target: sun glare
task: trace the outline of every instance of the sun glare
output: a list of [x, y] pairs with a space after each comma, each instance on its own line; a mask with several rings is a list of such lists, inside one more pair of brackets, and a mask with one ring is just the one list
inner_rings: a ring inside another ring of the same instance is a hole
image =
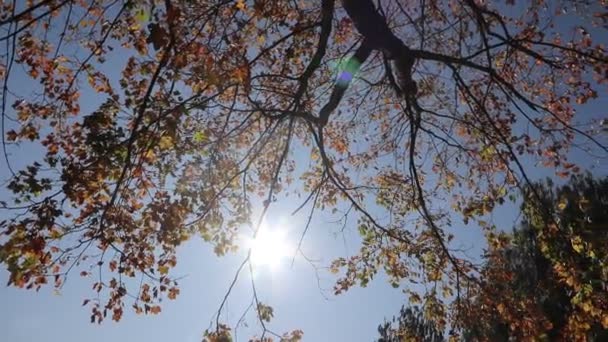
[[255, 239], [250, 240], [251, 256], [251, 260], [254, 265], [259, 266], [266, 266], [272, 269], [276, 269], [284, 259], [288, 257], [290, 252], [287, 241], [285, 231], [276, 229], [272, 230], [267, 227], [262, 226]]

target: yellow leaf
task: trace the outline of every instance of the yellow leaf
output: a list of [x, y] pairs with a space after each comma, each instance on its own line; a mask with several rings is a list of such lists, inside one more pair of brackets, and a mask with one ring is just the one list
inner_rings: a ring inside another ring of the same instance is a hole
[[575, 282], [575, 279], [574, 278], [570, 276], [571, 277], [566, 278], [566, 284], [570, 286], [573, 286]]
[[169, 267], [164, 265], [160, 266], [159, 265], [158, 269], [161, 275], [165, 275], [168, 274], [169, 270]]
[[590, 302], [587, 301], [583, 303], [582, 308], [584, 312], [589, 312], [592, 308], [592, 304], [591, 306]]
[[242, 10], [245, 8], [245, 4], [243, 0], [237, 0], [237, 4], [236, 5], [237, 9]]
[[159, 148], [162, 150], [166, 150], [171, 148], [172, 146], [173, 148], [173, 140], [171, 136], [166, 135], [166, 136], [161, 137], [160, 141], [159, 142]]
[[577, 253], [581, 253], [584, 248], [584, 244], [582, 240], [579, 236], [574, 236], [576, 237], [571, 238], [571, 244], [573, 248]]
[[563, 198], [558, 204], [557, 206], [560, 211], [562, 211], [566, 208], [568, 203], [567, 199]]
[[50, 237], [53, 239], [57, 239], [61, 237], [62, 236], [62, 232], [60, 230], [56, 229], [52, 229], [50, 233]]
[[135, 19], [139, 22], [145, 22], [149, 20], [150, 18], [149, 14], [145, 9], [141, 8], [135, 12]]
[[154, 154], [153, 150], [149, 150], [145, 152], [143, 156], [145, 160], [149, 163], [153, 163], [156, 159], [156, 155]]
[[421, 302], [421, 299], [419, 295], [415, 293], [413, 293], [409, 296], [409, 300], [410, 304], [417, 304]]

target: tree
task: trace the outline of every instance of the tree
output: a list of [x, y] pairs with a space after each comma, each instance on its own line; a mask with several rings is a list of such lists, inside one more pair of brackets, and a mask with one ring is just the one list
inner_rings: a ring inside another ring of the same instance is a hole
[[[470, 313], [469, 322], [464, 328], [466, 338], [477, 340], [504, 341], [529, 337], [541, 337], [545, 340], [605, 340], [608, 336], [608, 316], [604, 314], [607, 304], [605, 295], [608, 272], [606, 267], [607, 255], [604, 245], [608, 239], [608, 216], [606, 212], [608, 201], [608, 178], [595, 179], [588, 175], [573, 177], [569, 183], [555, 188], [551, 181], [536, 185], [543, 201], [539, 203], [528, 197], [524, 206], [525, 215], [519, 228], [514, 231], [507, 246], [494, 251], [484, 273], [486, 286], [509, 294], [502, 303], [495, 303], [482, 295], [473, 297], [474, 312]], [[550, 208], [558, 224], [553, 227], [550, 219], [539, 214], [539, 206]]]
[[[332, 210], [356, 224], [364, 240], [358, 256], [336, 259], [331, 268], [340, 275], [335, 288], [337, 294], [356, 284], [365, 285], [381, 269], [395, 286], [406, 286], [408, 279], [434, 283], [444, 291], [411, 292], [411, 300], [423, 297], [429, 314], [445, 324], [448, 302], [459, 302], [462, 288], [478, 282], [475, 264], [452, 249], [449, 227], [454, 220], [482, 220], [497, 204], [530, 182], [527, 157], [554, 169], [560, 177], [579, 172], [581, 167], [567, 159], [572, 144], [606, 158], [607, 144], [596, 131], [604, 122], [580, 122], [576, 107], [594, 100], [607, 78], [608, 64], [605, 48], [592, 39], [594, 24], [605, 25], [606, 13], [595, 1], [521, 4], [523, 11], [511, 7], [514, 1], [493, 5], [473, 1], [324, 0], [315, 2], [252, 0], [215, 0], [113, 1], [41, 0], [37, 2], [8, 1], [1, 6], [0, 22], [4, 52], [1, 58], [3, 151], [9, 173], [10, 200], [1, 203], [7, 218], [1, 222], [0, 260], [11, 270], [10, 285], [36, 289], [51, 280], [58, 287], [75, 268], [85, 277], [95, 267], [105, 276], [94, 283], [94, 290], [107, 293], [107, 301], [90, 300], [93, 321], [100, 322], [108, 312], [118, 321], [128, 300], [136, 312], [159, 313], [161, 297], [175, 298], [180, 291], [169, 270], [176, 264], [175, 247], [197, 233], [214, 246], [218, 256], [234, 250], [243, 226], [252, 225], [256, 235], [262, 218], [252, 216], [255, 204], [261, 203], [263, 217], [271, 204], [295, 193], [304, 200], [294, 209]], [[13, 169], [10, 152], [29, 141], [45, 152], [23, 169]], [[265, 338], [268, 309], [254, 298]], [[250, 267], [248, 254], [236, 275]], [[219, 323], [220, 308], [214, 335], [226, 330]], [[97, 110], [82, 109], [101, 99]], [[560, 20], [564, 9], [575, 11]], [[29, 78], [25, 91], [20, 79]]]
[[380, 335], [378, 342], [390, 342], [413, 341], [438, 342], [444, 342], [443, 333], [436, 329], [433, 322], [425, 319], [423, 311], [419, 307], [406, 308], [402, 307], [398, 318], [393, 317], [392, 323], [385, 322], [377, 328]]

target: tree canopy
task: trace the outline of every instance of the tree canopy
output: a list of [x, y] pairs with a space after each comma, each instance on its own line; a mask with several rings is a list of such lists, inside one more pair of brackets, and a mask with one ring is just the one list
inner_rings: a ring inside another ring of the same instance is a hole
[[608, 178], [596, 179], [587, 174], [574, 177], [565, 185], [555, 187], [551, 181], [534, 185], [541, 196], [541, 201], [528, 200], [523, 204], [524, 216], [519, 228], [510, 235], [506, 244], [497, 249], [490, 251], [487, 264], [483, 272], [487, 285], [504, 294], [502, 301], [497, 302], [478, 292], [471, 296], [472, 304], [478, 309], [470, 312], [465, 335], [476, 340], [500, 340], [519, 339], [534, 336], [547, 340], [587, 340], [598, 341], [605, 340], [608, 335], [608, 317], [605, 313], [608, 303], [605, 296], [608, 279], [607, 256], [605, 245], [608, 235], [608, 219], [606, 208], [608, 201]]
[[[458, 251], [453, 242], [468, 223], [484, 233], [490, 250], [506, 242], [487, 219], [494, 209], [533, 182], [536, 164], [554, 170], [555, 177], [568, 177], [587, 168], [568, 153], [573, 149], [604, 162], [608, 156], [605, 116], [584, 113], [606, 90], [608, 59], [604, 44], [608, 18], [605, 1], [522, 1], [486, 2], [474, 0], [322, 0], [318, 1], [222, 0], [199, 1], [181, 0], [30, 0], [3, 2], [0, 6], [0, 75], [2, 79], [2, 148], [9, 176], [6, 186], [10, 193], [0, 204], [0, 260], [10, 271], [9, 285], [36, 289], [48, 283], [58, 288], [73, 271], [87, 277], [97, 270], [92, 290], [105, 295], [89, 302], [92, 322], [101, 322], [108, 314], [118, 322], [126, 306], [138, 313], [160, 313], [159, 300], [180, 294], [171, 270], [176, 264], [176, 247], [197, 234], [213, 245], [217, 256], [239, 249], [238, 237], [248, 225], [256, 236], [267, 209], [278, 201], [294, 201], [293, 210], [312, 217], [319, 211], [331, 213], [360, 232], [362, 241], [358, 255], [336, 259], [329, 267], [337, 274], [336, 295], [356, 285], [364, 286], [379, 272], [384, 272], [395, 287], [402, 287], [412, 303], [421, 301], [440, 327], [459, 327], [469, 309], [461, 299], [468, 288], [492, 291], [479, 282], [485, 271], [476, 260]], [[585, 286], [585, 271], [569, 257], [555, 262], [554, 275], [574, 292]], [[262, 328], [260, 341], [272, 334], [265, 326], [273, 311], [255, 297], [255, 307]], [[542, 205], [538, 209], [548, 238], [559, 232], [557, 219]], [[35, 146], [39, 152], [25, 167], [14, 167], [16, 153], [25, 146]], [[599, 300], [590, 300], [594, 323], [608, 318], [608, 308]], [[220, 323], [223, 302], [209, 340], [229, 334], [229, 327]], [[432, 283], [426, 292], [414, 291], [408, 283]], [[248, 252], [235, 276], [252, 268]], [[541, 193], [531, 186], [529, 196], [541, 201]], [[302, 333], [296, 330], [283, 338], [297, 340]], [[299, 244], [305, 244], [306, 224]], [[498, 304], [501, 296], [488, 296]]]
[[[534, 184], [542, 199], [541, 203], [528, 196], [522, 205], [524, 214], [519, 226], [510, 234], [502, 233], [501, 238], [505, 243], [489, 251], [482, 273], [481, 282], [494, 290], [493, 294], [476, 289], [467, 293], [465, 301], [474, 309], [467, 312], [462, 322], [463, 339], [470, 341], [499, 341], [520, 340], [532, 337], [542, 340], [579, 340], [602, 341], [608, 337], [608, 316], [599, 316], [606, 306], [605, 289], [608, 278], [606, 271], [606, 250], [604, 246], [608, 233], [608, 214], [606, 210], [608, 191], [608, 178], [596, 179], [587, 174], [574, 177], [565, 185], [556, 187], [551, 181]], [[444, 341], [443, 336], [419, 307], [409, 307], [401, 310], [395, 324], [385, 323], [379, 326], [381, 341], [419, 340], [424, 341]], [[542, 214], [539, 210], [542, 205], [548, 207], [558, 223], [556, 227], [551, 225], [552, 219]], [[575, 280], [568, 278], [564, 282], [562, 272], [567, 272], [581, 278], [579, 283], [574, 285]]]

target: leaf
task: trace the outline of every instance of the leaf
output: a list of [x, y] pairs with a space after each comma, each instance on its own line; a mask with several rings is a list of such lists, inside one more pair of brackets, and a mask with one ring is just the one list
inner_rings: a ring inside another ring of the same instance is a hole
[[587, 313], [591, 311], [593, 307], [591, 303], [588, 301], [587, 301], [583, 303], [582, 306], [583, 311]]
[[138, 22], [142, 23], [147, 22], [150, 18], [150, 16], [147, 10], [143, 8], [140, 8], [136, 10], [135, 14], [135, 18]]
[[207, 139], [205, 134], [201, 131], [198, 131], [194, 133], [193, 137], [193, 141], [196, 143], [201, 143], [205, 141]]
[[168, 298], [173, 300], [176, 299], [177, 295], [179, 295], [180, 291], [178, 288], [174, 287], [172, 287], [168, 292]]
[[171, 149], [174, 145], [172, 136], [166, 135], [160, 138], [159, 145], [158, 145], [161, 150], [166, 150]]
[[505, 307], [503, 303], [499, 303], [496, 308], [497, 308], [498, 312], [502, 315], [503, 315], [505, 311]]
[[580, 254], [583, 250], [584, 248], [584, 244], [580, 236], [576, 236], [572, 238], [571, 239], [571, 243], [572, 247], [576, 252]]
[[566, 198], [562, 198], [558, 204], [557, 203], [557, 208], [561, 211], [562, 211], [566, 208], [568, 204], [568, 200]]
[[264, 304], [260, 303], [258, 303], [258, 314], [260, 319], [269, 323], [273, 316], [273, 308]]
[[16, 141], [18, 136], [17, 132], [15, 130], [11, 130], [6, 133], [6, 139], [9, 141]]
[[409, 297], [409, 302], [412, 304], [417, 304], [421, 303], [421, 299], [419, 295], [416, 293], [411, 293]]
[[160, 274], [163, 275], [167, 275], [169, 272], [169, 267], [165, 265], [160, 265], [158, 268]]
[[122, 317], [123, 311], [121, 307], [118, 307], [113, 309], [112, 320], [116, 321], [117, 323]]

